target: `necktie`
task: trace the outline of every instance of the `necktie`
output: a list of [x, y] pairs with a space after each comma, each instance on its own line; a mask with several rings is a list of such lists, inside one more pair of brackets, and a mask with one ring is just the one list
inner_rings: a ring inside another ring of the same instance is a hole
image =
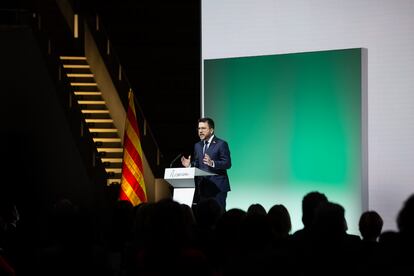
[[208, 141], [204, 141], [203, 154], [204, 155], [207, 149], [208, 145]]

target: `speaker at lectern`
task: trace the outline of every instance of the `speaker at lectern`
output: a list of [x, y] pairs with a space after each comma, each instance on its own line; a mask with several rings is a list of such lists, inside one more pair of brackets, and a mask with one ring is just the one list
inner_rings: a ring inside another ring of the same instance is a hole
[[165, 168], [164, 178], [173, 188], [173, 200], [174, 200], [180, 203], [185, 204], [191, 207], [193, 199], [195, 188], [195, 178], [199, 176], [203, 176], [216, 175], [213, 173], [207, 172], [197, 168], [193, 167], [186, 168], [184, 167], [177, 168]]

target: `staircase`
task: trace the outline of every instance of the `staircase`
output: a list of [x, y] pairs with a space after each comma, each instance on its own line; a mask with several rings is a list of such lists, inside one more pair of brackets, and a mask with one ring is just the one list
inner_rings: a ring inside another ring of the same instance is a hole
[[115, 185], [121, 183], [121, 177], [123, 154], [123, 149], [118, 130], [114, 125], [108, 109], [88, 64], [86, 57], [70, 56], [60, 56], [60, 59], [63, 64], [63, 69], [69, 80], [72, 88], [72, 95], [76, 100], [80, 107], [84, 118], [84, 124], [88, 129], [92, 136], [100, 158], [105, 168], [107, 175], [107, 185]]

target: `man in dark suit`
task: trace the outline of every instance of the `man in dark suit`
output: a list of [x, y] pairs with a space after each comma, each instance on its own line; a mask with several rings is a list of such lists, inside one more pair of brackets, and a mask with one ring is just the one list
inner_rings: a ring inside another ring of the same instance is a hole
[[193, 204], [197, 204], [201, 200], [208, 198], [215, 198], [225, 212], [226, 204], [227, 192], [230, 191], [230, 186], [227, 171], [231, 166], [231, 160], [229, 147], [226, 141], [218, 138], [214, 135], [214, 121], [210, 118], [200, 118], [198, 121], [198, 134], [200, 138], [200, 142], [197, 142], [194, 147], [194, 160], [192, 161], [190, 155], [188, 158], [182, 157], [181, 160], [183, 166], [188, 167], [193, 166], [208, 172], [214, 173], [217, 175], [199, 177], [196, 182], [196, 186]]

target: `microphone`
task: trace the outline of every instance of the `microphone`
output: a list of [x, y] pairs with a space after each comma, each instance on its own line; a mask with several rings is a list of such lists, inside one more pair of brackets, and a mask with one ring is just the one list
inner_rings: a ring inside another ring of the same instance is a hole
[[178, 158], [182, 156], [182, 154], [180, 153], [171, 161], [170, 166], [171, 169], [172, 167], [172, 166], [178, 159]]

